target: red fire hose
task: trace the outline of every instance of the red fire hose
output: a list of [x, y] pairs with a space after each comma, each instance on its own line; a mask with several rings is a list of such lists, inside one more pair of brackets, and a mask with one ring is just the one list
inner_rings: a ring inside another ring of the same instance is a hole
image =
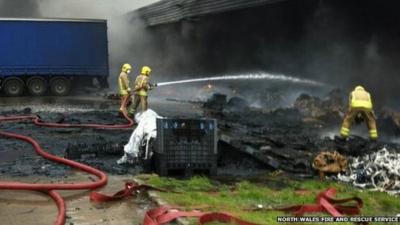
[[[0, 189], [17, 190], [27, 190], [43, 192], [49, 195], [55, 202], [58, 208], [58, 213], [55, 224], [58, 225], [63, 225], [65, 222], [66, 209], [65, 208], [65, 202], [61, 195], [55, 190], [71, 190], [94, 189], [99, 188], [107, 184], [107, 175], [101, 171], [86, 165], [70, 160], [55, 156], [44, 151], [38, 143], [33, 138], [26, 136], [13, 133], [0, 131], [0, 136], [22, 140], [31, 144], [37, 153], [46, 159], [72, 167], [97, 176], [98, 180], [94, 182], [69, 184], [35, 184], [16, 182], [0, 182]], [[166, 213], [170, 211], [166, 208], [149, 210], [144, 217], [144, 225], [151, 225], [162, 224], [182, 216], [195, 216], [199, 217], [200, 225], [212, 221], [228, 222], [233, 221], [240, 225], [256, 225], [236, 218], [228, 214], [220, 213], [178, 212]], [[41, 122], [38, 116], [14, 116], [0, 117], [0, 122], [5, 121], [9, 121], [32, 120], [34, 124], [41, 126], [59, 128], [65, 128], [80, 127], [102, 129], [119, 129], [132, 127], [134, 121], [126, 115], [123, 116], [130, 122], [124, 125], [108, 125], [86, 124], [81, 125], [67, 124], [49, 123]], [[132, 183], [125, 183], [125, 190], [120, 191], [112, 196], [105, 195], [97, 192], [92, 192], [90, 196], [90, 201], [100, 201], [100, 202], [117, 200], [133, 194], [135, 190], [144, 189], [154, 189], [160, 191], [166, 191], [146, 185], [140, 185]], [[156, 219], [155, 214], [160, 217]]]
[[[82, 190], [99, 188], [107, 184], [107, 175], [101, 171], [89, 166], [70, 160], [55, 156], [44, 151], [38, 143], [32, 138], [26, 136], [13, 133], [0, 131], [0, 136], [18, 139], [30, 143], [38, 154], [49, 160], [69, 166], [91, 174], [97, 176], [98, 180], [94, 182], [79, 183], [71, 184], [34, 184], [18, 182], [0, 182], [0, 189], [15, 190], [27, 190], [43, 192], [49, 195], [55, 202], [58, 208], [58, 213], [55, 224], [60, 225], [64, 225], [66, 212], [64, 198], [55, 190]], [[284, 208], [276, 209], [281, 211], [290, 212], [298, 216], [305, 214], [303, 213], [324, 212], [336, 217], [343, 214], [354, 215], [359, 214], [362, 207], [362, 200], [358, 198], [340, 199], [341, 200], [333, 199], [336, 191], [332, 188], [320, 193], [317, 198], [317, 204], [311, 205], [298, 205]], [[144, 225], [161, 225], [180, 217], [198, 217], [200, 225], [213, 221], [218, 221], [226, 223], [231, 222], [241, 225], [257, 225], [240, 219], [226, 213], [213, 212], [209, 213], [202, 213], [197, 211], [187, 212], [177, 211], [167, 207], [161, 207], [161, 208], [149, 210], [146, 214], [144, 220]], [[115, 129], [130, 128], [134, 124], [133, 120], [126, 115], [123, 116], [128, 120], [128, 124], [118, 125], [78, 124], [62, 124], [41, 122], [39, 117], [34, 115], [28, 116], [14, 116], [0, 117], [0, 122], [5, 121], [10, 121], [31, 120], [35, 124], [39, 126], [58, 128], [78, 128]], [[120, 199], [126, 196], [132, 195], [134, 191], [143, 188], [150, 188], [162, 191], [164, 190], [145, 185], [139, 185], [132, 183], [126, 183], [125, 189], [112, 196], [108, 196], [97, 192], [92, 192], [90, 198], [93, 201], [110, 201]], [[350, 206], [343, 206], [339, 204], [354, 201], [358, 204]]]
[[[103, 186], [107, 184], [107, 175], [101, 171], [87, 165], [63, 158], [50, 154], [43, 150], [37, 141], [30, 137], [8, 132], [0, 131], [0, 136], [18, 139], [30, 143], [38, 154], [49, 160], [69, 166], [91, 174], [97, 176], [98, 180], [94, 182], [89, 182], [70, 184], [56, 184], [50, 183], [34, 184], [18, 182], [0, 182], [0, 189], [15, 190], [28, 190], [46, 193], [54, 200], [58, 208], [58, 213], [55, 224], [58, 225], [63, 225], [65, 222], [65, 202], [61, 195], [54, 190], [84, 190], [88, 189], [92, 190]], [[0, 117], [0, 122], [5, 121], [13, 121], [30, 120], [36, 125], [41, 126], [59, 128], [82, 128], [109, 129], [116, 129], [129, 128], [133, 126], [134, 121], [126, 115], [124, 116], [128, 122], [127, 124], [117, 125], [84, 124], [67, 124], [49, 123], [41, 122], [39, 117], [34, 115], [28, 116], [12, 116]]]
[[134, 122], [128, 115], [124, 114], [125, 119], [129, 122], [127, 124], [115, 125], [90, 124], [70, 124], [52, 123], [42, 122], [38, 116], [36, 115], [14, 116], [10, 116], [4, 117], [0, 116], [0, 122], [3, 121], [9, 121], [28, 120], [32, 120], [35, 125], [47, 127], [52, 128], [84, 128], [105, 129], [118, 129], [129, 128], [133, 126]]
[[191, 217], [198, 218], [198, 224], [203, 225], [207, 223], [214, 222], [228, 223], [240, 225], [260, 225], [258, 224], [249, 222], [238, 218], [228, 213], [218, 212], [202, 212], [194, 210], [195, 211], [180, 211], [178, 207], [173, 207], [165, 206], [147, 211], [145, 215], [143, 225], [163, 225], [168, 223], [178, 218], [185, 217]]
[[[359, 198], [355, 197], [343, 199], [333, 199], [337, 191], [333, 188], [329, 188], [317, 195], [315, 204], [296, 205], [287, 207], [275, 208], [273, 210], [286, 212], [298, 216], [303, 216], [304, 214], [317, 213], [326, 213], [334, 217], [340, 217], [344, 215], [356, 215], [360, 214], [360, 210], [363, 206], [363, 201]], [[259, 225], [237, 218], [229, 213], [213, 212], [185, 211], [180, 211], [179, 207], [172, 207], [164, 206], [159, 208], [150, 210], [145, 214], [143, 225], [164, 225], [171, 221], [181, 217], [198, 217], [198, 225], [203, 225], [209, 222], [214, 222], [231, 223], [239, 225]], [[353, 201], [357, 204], [349, 204], [343, 205], [343, 203], [348, 203]], [[367, 225], [369, 223], [362, 223], [363, 225]]]

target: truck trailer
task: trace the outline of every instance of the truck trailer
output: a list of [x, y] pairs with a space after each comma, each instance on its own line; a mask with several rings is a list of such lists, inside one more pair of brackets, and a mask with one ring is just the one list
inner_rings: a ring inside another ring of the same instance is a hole
[[108, 59], [108, 51], [107, 24], [106, 20], [100, 20], [84, 19], [80, 20], [72, 19], [28, 19], [0, 18], [0, 88], [5, 96], [18, 96], [26, 94], [31, 96], [52, 95], [60, 96], [67, 95], [70, 91], [72, 87], [83, 87], [95, 85], [104, 88], [108, 87], [109, 66]]

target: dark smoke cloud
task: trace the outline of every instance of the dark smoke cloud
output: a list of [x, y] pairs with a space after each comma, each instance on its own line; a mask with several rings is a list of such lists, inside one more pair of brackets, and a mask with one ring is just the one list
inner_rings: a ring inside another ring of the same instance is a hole
[[116, 90], [117, 86], [116, 83], [120, 68], [123, 63], [130, 63], [133, 67], [133, 75], [136, 75], [142, 65], [151, 65], [154, 61], [146, 61], [140, 60], [147, 47], [153, 45], [149, 41], [149, 37], [146, 32], [141, 20], [130, 21], [130, 17], [125, 16], [129, 13], [140, 7], [153, 3], [158, 0], [143, 0], [139, 1], [125, 0], [118, 0], [114, 1], [106, 0], [67, 0], [40, 0], [40, 11], [44, 17], [80, 18], [90, 18], [107, 19], [108, 26], [110, 74], [109, 82], [112, 89]]
[[372, 92], [378, 106], [391, 103], [396, 89], [400, 84], [400, 79], [397, 74], [400, 70], [397, 60], [400, 56], [400, 40], [398, 39], [400, 17], [395, 9], [398, 3], [394, 1], [379, 1], [369, 0], [363, 1], [321, 0], [316, 3], [317, 7], [312, 17], [307, 20], [307, 32], [299, 43], [310, 47], [305, 55], [307, 60], [305, 70], [308, 73], [348, 90], [359, 84], [363, 85]]
[[34, 0], [0, 0], [0, 17], [39, 17], [40, 15], [38, 2]]
[[[347, 93], [356, 85], [361, 84], [371, 91], [378, 106], [391, 103], [400, 84], [400, 62], [400, 15], [398, 11], [398, 1], [392, 0], [381, 1], [375, 0], [290, 0], [255, 8], [206, 16], [171, 24], [157, 26], [149, 29], [154, 41], [147, 51], [141, 54], [142, 59], [151, 59], [158, 71], [180, 77], [187, 73], [194, 76], [259, 71], [275, 72], [319, 80], [341, 88]], [[238, 85], [249, 89], [248, 83]], [[263, 88], [264, 84], [258, 82], [258, 88]], [[160, 79], [172, 79], [169, 77]]]
[[[400, 62], [400, 16], [396, 0], [379, 1], [375, 0], [290, 0], [255, 8], [241, 10], [196, 18], [176, 23], [147, 28], [140, 19], [133, 19], [131, 11], [156, 0], [137, 1], [123, 0], [118, 1], [38, 0], [0, 0], [0, 17], [37, 17], [104, 18], [109, 19], [110, 54], [111, 72], [110, 82], [114, 85], [120, 64], [128, 62], [134, 65], [134, 73], [137, 73], [142, 65], [152, 66], [154, 74], [153, 80], [162, 81], [193, 77], [264, 71], [280, 73], [319, 80], [342, 88], [347, 92], [355, 85], [360, 84], [365, 85], [372, 93], [378, 105], [386, 104], [393, 100], [400, 84]], [[269, 82], [241, 83], [227, 84], [235, 88], [265, 90], [270, 87]], [[282, 85], [282, 89], [288, 90], [301, 88], [288, 84]]]

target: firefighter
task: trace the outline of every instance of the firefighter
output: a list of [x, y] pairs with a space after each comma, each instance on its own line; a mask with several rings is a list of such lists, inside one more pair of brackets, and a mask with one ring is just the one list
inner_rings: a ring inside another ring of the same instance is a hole
[[141, 70], [141, 71], [140, 75], [136, 78], [134, 86], [134, 93], [131, 106], [129, 108], [129, 113], [130, 115], [134, 115], [139, 105], [140, 105], [143, 112], [147, 110], [148, 106], [147, 97], [148, 99], [148, 91], [152, 89], [155, 85], [150, 84], [149, 82], [149, 78], [151, 70], [148, 66], [143, 66]]
[[350, 132], [350, 128], [353, 122], [357, 120], [364, 120], [368, 126], [370, 139], [375, 141], [378, 137], [378, 135], [372, 101], [370, 94], [361, 86], [357, 86], [351, 93], [349, 97], [349, 109], [345, 116], [340, 132], [341, 137], [345, 139], [349, 136]]
[[121, 103], [119, 111], [125, 115], [126, 113], [127, 115], [127, 105], [131, 90], [129, 84], [130, 83], [128, 74], [130, 73], [132, 68], [130, 64], [126, 63], [122, 65], [121, 72], [119, 76], [118, 82], [119, 86], [119, 94], [121, 98]]

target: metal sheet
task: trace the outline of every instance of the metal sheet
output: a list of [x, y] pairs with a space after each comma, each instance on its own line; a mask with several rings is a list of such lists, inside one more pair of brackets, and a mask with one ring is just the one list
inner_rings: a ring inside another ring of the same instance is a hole
[[0, 55], [0, 76], [43, 74], [62, 75], [66, 74], [75, 75], [81, 75], [108, 76], [109, 72], [108, 59], [107, 25], [105, 20], [97, 22], [80, 22], [60, 20], [24, 20], [5, 19], [0, 21], [0, 48], [2, 52]]
[[210, 14], [215, 14], [235, 10], [254, 7], [266, 4], [271, 4], [277, 2], [284, 1], [286, 0], [163, 0], [138, 10], [139, 14], [148, 26], [152, 26], [161, 24], [170, 23], [176, 22], [181, 20]]

